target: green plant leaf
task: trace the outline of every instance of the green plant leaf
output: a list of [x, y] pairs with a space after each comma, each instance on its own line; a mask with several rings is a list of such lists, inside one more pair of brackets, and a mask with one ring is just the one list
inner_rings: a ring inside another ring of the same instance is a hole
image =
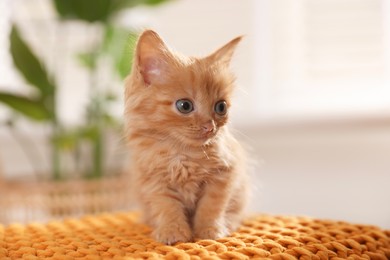
[[120, 120], [119, 120], [108, 113], [105, 113], [103, 116], [103, 121], [105, 125], [110, 127], [111, 128], [116, 128], [120, 126]]
[[111, 10], [112, 8], [112, 13], [121, 11], [121, 10], [129, 8], [132, 8], [139, 5], [146, 5], [155, 6], [169, 1], [171, 0], [113, 0], [112, 3]]
[[113, 60], [117, 74], [123, 79], [129, 74], [132, 66], [133, 56], [138, 34], [133, 32], [130, 32], [126, 29], [120, 27], [116, 27], [109, 25], [106, 28], [105, 38], [103, 44], [103, 51], [110, 55]]
[[51, 115], [42, 102], [38, 100], [33, 100], [23, 96], [15, 95], [14, 94], [1, 92], [0, 95], [0, 102], [6, 105], [12, 109], [34, 120], [43, 121], [47, 121], [51, 120]]
[[133, 33], [129, 33], [125, 42], [125, 44], [123, 47], [122, 52], [118, 59], [116, 63], [116, 68], [118, 73], [123, 80], [130, 73], [132, 66], [134, 53], [137, 39], [138, 35]]
[[118, 99], [118, 98], [115, 94], [111, 92], [106, 92], [108, 93], [104, 94], [103, 99], [104, 102], [108, 102], [117, 101]]
[[53, 0], [55, 8], [62, 19], [77, 19], [86, 21], [90, 22], [94, 22], [98, 21], [103, 22], [107, 20], [110, 16], [111, 4], [111, 0], [92, 0], [94, 1], [88, 0]]
[[38, 89], [42, 96], [49, 96], [53, 94], [55, 86], [50, 82], [48, 75], [43, 65], [36, 56], [30, 49], [27, 44], [20, 35], [18, 28], [14, 24], [11, 31], [10, 40], [11, 44], [10, 49], [14, 64], [21, 73], [27, 82], [33, 86]]
[[95, 142], [99, 135], [99, 130], [98, 126], [94, 125], [90, 125], [80, 129], [79, 131], [80, 137], [81, 137], [85, 140], [89, 140]]
[[88, 52], [84, 53], [80, 53], [77, 55], [78, 61], [79, 59], [80, 64], [87, 68], [91, 70], [95, 68], [96, 66], [96, 54], [91, 52]]
[[61, 133], [56, 135], [52, 140], [55, 145], [59, 148], [64, 151], [70, 151], [74, 150], [77, 144], [79, 138], [78, 137], [75, 133], [71, 132], [61, 132]]
[[167, 0], [144, 0], [142, 1], [144, 5], [157, 5], [167, 2]]
[[110, 20], [115, 14], [125, 9], [132, 8], [139, 5], [146, 5], [155, 6], [166, 2], [171, 0], [53, 0], [54, 7], [59, 15], [62, 19], [73, 19], [82, 20], [90, 22], [106, 22]]

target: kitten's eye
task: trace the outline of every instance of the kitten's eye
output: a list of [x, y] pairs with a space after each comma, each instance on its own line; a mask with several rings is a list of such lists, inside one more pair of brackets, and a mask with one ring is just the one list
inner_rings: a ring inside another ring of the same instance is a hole
[[222, 100], [222, 101], [217, 102], [215, 105], [214, 109], [217, 114], [221, 116], [225, 115], [227, 112], [227, 105], [226, 101]]
[[187, 114], [193, 111], [193, 106], [192, 102], [186, 99], [181, 99], [177, 101], [176, 102], [176, 107], [180, 113]]

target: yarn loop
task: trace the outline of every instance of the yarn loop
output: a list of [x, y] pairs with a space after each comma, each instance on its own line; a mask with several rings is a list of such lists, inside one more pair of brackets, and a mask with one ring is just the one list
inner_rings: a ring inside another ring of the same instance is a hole
[[150, 228], [137, 222], [138, 218], [138, 213], [117, 213], [94, 216], [87, 216], [80, 219], [70, 219], [42, 224], [33, 223], [25, 225], [16, 224], [5, 226], [0, 225], [0, 259], [79, 259], [170, 259], [174, 260], [217, 259], [264, 259], [283, 260], [306, 259], [374, 259], [383, 260], [390, 259], [390, 230], [383, 230], [377, 227], [365, 225], [356, 225], [344, 222], [329, 221], [300, 217], [274, 216], [260, 215], [247, 219], [239, 230], [230, 236], [216, 240], [198, 240], [192, 243], [178, 243], [172, 246], [167, 246], [154, 241], [150, 236], [151, 232]]

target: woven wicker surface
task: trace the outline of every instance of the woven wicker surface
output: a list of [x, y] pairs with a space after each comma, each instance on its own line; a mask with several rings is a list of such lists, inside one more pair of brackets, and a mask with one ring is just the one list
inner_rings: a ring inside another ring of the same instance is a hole
[[38, 220], [43, 221], [73, 217], [78, 217], [91, 214], [96, 214], [104, 212], [109, 212], [129, 210], [133, 207], [132, 200], [133, 196], [127, 176], [122, 175], [92, 180], [85, 180], [81, 179], [77, 180], [57, 181], [9, 181], [0, 179], [0, 224], [8, 224], [14, 221], [21, 223], [30, 223]]
[[40, 259], [44, 258], [61, 259], [151, 259], [165, 258], [170, 259], [247, 259], [251, 258], [272, 259], [390, 259], [390, 232], [372, 226], [356, 225], [343, 222], [326, 221], [307, 218], [290, 217], [258, 216], [246, 220], [241, 228], [231, 236], [216, 240], [200, 240], [193, 243], [179, 243], [173, 246], [166, 246], [156, 242], [150, 238], [150, 229], [146, 226], [137, 223], [137, 213], [121, 213], [86, 217], [79, 219], [72, 219], [44, 224], [37, 224], [0, 226], [0, 259]]

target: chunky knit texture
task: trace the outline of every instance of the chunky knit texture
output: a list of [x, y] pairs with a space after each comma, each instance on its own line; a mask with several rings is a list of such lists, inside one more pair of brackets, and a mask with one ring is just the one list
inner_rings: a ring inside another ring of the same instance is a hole
[[138, 215], [134, 213], [120, 213], [86, 217], [79, 219], [72, 219], [44, 224], [37, 224], [0, 226], [0, 259], [40, 259], [44, 258], [59, 259], [203, 259], [350, 259], [390, 259], [390, 232], [371, 226], [350, 224], [343, 222], [328, 221], [299, 217], [257, 216], [247, 219], [239, 230], [230, 236], [216, 240], [200, 240], [193, 243], [179, 243], [173, 246], [163, 245], [153, 240], [150, 236], [151, 230], [147, 226], [137, 223]]

